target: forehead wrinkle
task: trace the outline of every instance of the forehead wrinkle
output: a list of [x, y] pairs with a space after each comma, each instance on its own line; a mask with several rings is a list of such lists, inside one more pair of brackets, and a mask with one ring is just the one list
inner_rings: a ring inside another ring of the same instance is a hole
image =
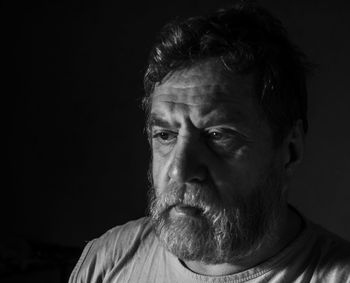
[[240, 123], [245, 121], [245, 117], [242, 112], [236, 109], [230, 109], [230, 111], [228, 111], [223, 107], [218, 106], [214, 109], [200, 109], [199, 114], [202, 119], [203, 126], [204, 125], [210, 125], [223, 124]]
[[[220, 85], [216, 84], [210, 84], [206, 85], [185, 87], [178, 87], [163, 85], [156, 87], [152, 95], [152, 100], [163, 101], [171, 101], [196, 106], [202, 104], [210, 104], [221, 101], [226, 101], [235, 102], [240, 95], [240, 93], [232, 94], [230, 90], [224, 84]], [[235, 91], [238, 92], [243, 92], [241, 91]]]

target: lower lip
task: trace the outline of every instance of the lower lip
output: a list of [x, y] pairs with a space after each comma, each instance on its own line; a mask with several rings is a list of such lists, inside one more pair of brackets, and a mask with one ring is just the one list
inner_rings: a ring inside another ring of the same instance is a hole
[[174, 207], [173, 206], [172, 211], [177, 215], [190, 216], [195, 217], [199, 216], [200, 212], [200, 210], [194, 207], [188, 206], [178, 205]]

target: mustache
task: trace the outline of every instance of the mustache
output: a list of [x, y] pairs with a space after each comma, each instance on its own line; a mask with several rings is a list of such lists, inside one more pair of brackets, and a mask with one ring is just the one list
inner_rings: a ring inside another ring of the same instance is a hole
[[200, 184], [196, 183], [186, 184], [180, 186], [175, 183], [169, 183], [162, 191], [155, 187], [151, 189], [150, 201], [151, 207], [151, 212], [159, 215], [169, 210], [173, 207], [179, 205], [190, 206], [196, 208], [200, 210], [205, 214], [214, 208], [214, 209], [220, 206], [220, 201], [217, 194], [215, 189], [212, 185], [208, 184]]

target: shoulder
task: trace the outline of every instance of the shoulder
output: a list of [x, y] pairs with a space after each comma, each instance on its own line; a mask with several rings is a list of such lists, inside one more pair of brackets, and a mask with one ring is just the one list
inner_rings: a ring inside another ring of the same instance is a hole
[[113, 260], [117, 260], [125, 254], [130, 248], [134, 248], [142, 242], [149, 236], [152, 231], [151, 226], [149, 219], [145, 217], [137, 220], [130, 221], [123, 225], [117, 226], [109, 230], [104, 234], [100, 237], [92, 241], [92, 245], [90, 253], [102, 254], [109, 257], [113, 258]]
[[152, 243], [153, 238], [152, 228], [149, 219], [145, 217], [137, 220], [131, 221], [123, 225], [117, 226], [108, 231], [100, 237], [89, 242], [85, 247], [82, 254], [71, 275], [70, 282], [99, 282], [99, 278], [103, 278], [106, 273], [117, 265], [131, 259], [140, 247], [148, 243]]
[[314, 235], [314, 244], [312, 252], [313, 256], [317, 255], [317, 266], [318, 274], [319, 278], [327, 278], [332, 281], [328, 282], [350, 282], [350, 243], [337, 235], [331, 232], [316, 224], [309, 222], [309, 225]]
[[337, 235], [329, 231], [315, 223], [309, 222], [310, 227], [315, 235], [315, 245], [319, 246], [322, 258], [327, 259], [337, 259], [341, 260], [344, 259], [348, 259], [348, 263], [350, 264], [350, 242], [349, 242]]

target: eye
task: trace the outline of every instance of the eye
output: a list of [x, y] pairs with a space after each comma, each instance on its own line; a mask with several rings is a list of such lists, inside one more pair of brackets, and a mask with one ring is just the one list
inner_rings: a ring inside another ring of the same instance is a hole
[[226, 131], [220, 130], [215, 129], [215, 130], [208, 131], [206, 134], [206, 138], [210, 141], [215, 142], [219, 142], [234, 138], [233, 137], [233, 134]]
[[205, 135], [208, 142], [214, 145], [228, 147], [237, 146], [242, 143], [244, 139], [242, 135], [234, 130], [232, 129], [210, 129]]
[[212, 140], [221, 140], [223, 137], [224, 136], [223, 133], [222, 133], [218, 131], [214, 131], [210, 132], [206, 135]]
[[158, 131], [160, 132], [155, 132], [152, 137], [157, 141], [163, 144], [167, 144], [172, 142], [175, 138], [176, 140], [177, 135], [176, 133], [169, 131]]

